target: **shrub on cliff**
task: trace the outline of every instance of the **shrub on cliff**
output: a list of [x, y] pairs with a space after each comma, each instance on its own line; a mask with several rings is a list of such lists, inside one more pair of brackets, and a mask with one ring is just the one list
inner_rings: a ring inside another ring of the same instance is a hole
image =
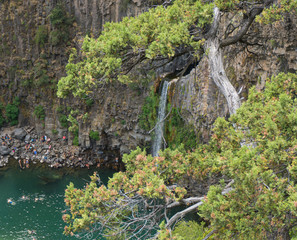
[[46, 26], [44, 25], [40, 25], [42, 26], [39, 26], [36, 32], [34, 39], [35, 43], [40, 46], [43, 47], [46, 42], [47, 42], [48, 38], [48, 31]]
[[17, 125], [18, 123], [18, 119], [19, 109], [18, 107], [20, 103], [20, 99], [17, 97], [16, 96], [12, 104], [7, 104], [5, 108], [5, 115], [8, 123], [12, 126]]
[[44, 121], [45, 119], [45, 111], [43, 106], [41, 105], [37, 105], [34, 110], [34, 115], [39, 119]]

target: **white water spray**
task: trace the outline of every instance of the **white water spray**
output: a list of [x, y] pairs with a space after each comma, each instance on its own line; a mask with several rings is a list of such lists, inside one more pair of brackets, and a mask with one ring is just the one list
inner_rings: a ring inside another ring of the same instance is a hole
[[155, 136], [153, 144], [152, 156], [158, 156], [158, 153], [161, 148], [161, 146], [163, 142], [163, 136], [164, 124], [164, 120], [166, 112], [167, 94], [169, 84], [166, 80], [163, 85], [163, 86], [160, 99], [158, 113], [158, 118], [157, 123], [155, 129]]

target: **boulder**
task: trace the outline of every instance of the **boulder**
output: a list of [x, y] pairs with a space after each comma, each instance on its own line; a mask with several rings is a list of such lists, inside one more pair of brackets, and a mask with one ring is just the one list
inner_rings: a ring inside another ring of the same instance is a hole
[[23, 140], [27, 134], [25, 130], [21, 128], [19, 128], [15, 129], [12, 133], [12, 137], [13, 137], [19, 140]]
[[0, 156], [2, 156], [10, 154], [11, 150], [6, 146], [0, 146]]
[[31, 139], [31, 136], [29, 134], [25, 136], [25, 140], [23, 140], [27, 143], [29, 143]]

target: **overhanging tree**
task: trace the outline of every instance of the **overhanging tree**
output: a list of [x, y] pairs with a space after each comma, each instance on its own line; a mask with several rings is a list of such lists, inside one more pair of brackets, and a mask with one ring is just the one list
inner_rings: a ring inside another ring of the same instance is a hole
[[[259, 92], [254, 89], [250, 90], [249, 98], [228, 121], [221, 118], [217, 119], [211, 140], [208, 145], [201, 145], [193, 152], [187, 152], [181, 147], [174, 150], [167, 149], [160, 153], [160, 157], [153, 157], [138, 149], [124, 156], [123, 160], [127, 166], [127, 171], [114, 174], [106, 186], [98, 182], [98, 178], [94, 176], [91, 183], [83, 189], [75, 189], [72, 184], [67, 188], [65, 201], [69, 211], [63, 217], [67, 225], [64, 232], [72, 234], [76, 232], [91, 235], [98, 232], [102, 235], [117, 239], [147, 239], [158, 236], [162, 239], [167, 239], [180, 236], [173, 236], [171, 232], [175, 224], [187, 214], [194, 211], [199, 207], [199, 215], [210, 223], [203, 237], [212, 229], [212, 234], [220, 239], [289, 239], [296, 235], [297, 219], [297, 110], [297, 76], [293, 74], [281, 74], [268, 81], [263, 92]], [[206, 196], [202, 196], [198, 184], [204, 184], [206, 193], [207, 185], [212, 184]], [[179, 206], [184, 206], [184, 210], [179, 210], [174, 214], [169, 210]], [[161, 221], [161, 232], [157, 233]], [[244, 140], [246, 145], [241, 145]]]
[[[230, 185], [223, 184], [211, 189], [202, 210], [202, 216], [209, 219], [213, 228], [213, 234], [219, 234], [220, 238], [244, 238], [245, 234], [251, 239], [255, 236], [270, 239], [287, 238], [295, 223], [295, 213], [293, 207], [295, 199], [295, 190], [288, 192], [289, 184], [295, 189], [295, 181], [289, 171], [295, 166], [294, 151], [286, 155], [294, 147], [295, 141], [294, 135], [285, 134], [284, 126], [288, 126], [293, 134], [295, 126], [295, 115], [290, 118], [290, 122], [281, 122], [287, 120], [276, 102], [284, 104], [288, 100], [289, 108], [294, 107], [295, 95], [285, 87], [286, 98], [275, 89], [276, 100], [270, 97], [269, 92], [265, 92], [265, 101], [252, 91], [258, 97], [244, 106], [242, 111], [234, 116], [231, 124], [219, 118], [210, 144], [202, 146], [192, 153], [188, 153], [181, 149], [172, 151], [167, 149], [156, 159], [137, 150], [124, 158], [127, 168], [127, 172], [116, 174], [110, 181], [107, 187], [102, 185], [98, 188], [95, 178], [84, 190], [75, 190], [72, 185], [66, 192], [66, 202], [70, 207], [70, 215], [63, 216], [68, 225], [65, 230], [68, 234], [89, 228], [88, 234], [98, 231], [117, 239], [133, 237], [146, 238], [152, 237], [157, 229], [159, 220], [164, 222], [160, 238], [170, 236], [174, 224], [188, 212], [195, 211], [202, 202], [202, 196], [197, 194], [195, 183], [212, 179], [215, 184], [220, 179], [225, 179], [235, 190], [230, 192]], [[225, 97], [231, 114], [235, 114], [241, 104], [237, 92], [228, 79], [223, 67], [222, 48], [235, 43], [243, 38], [256, 18], [263, 22], [279, 20], [285, 11], [296, 10], [296, 1], [205, 1], [175, 0], [168, 6], [159, 6], [135, 18], [126, 18], [120, 23], [110, 23], [106, 25], [102, 35], [98, 39], [86, 38], [79, 55], [72, 54], [67, 69], [67, 76], [61, 79], [59, 83], [58, 95], [62, 97], [71, 92], [75, 96], [90, 95], [95, 88], [111, 81], [118, 80], [126, 83], [135, 80], [134, 72], [143, 67], [157, 68], [182, 55], [188, 55], [191, 62], [199, 54], [206, 54], [209, 60], [210, 72], [211, 77]], [[240, 23], [231, 32], [220, 33], [220, 17], [222, 12], [232, 12], [242, 17]], [[282, 142], [275, 142], [272, 136], [263, 145], [261, 139], [265, 139], [267, 132], [262, 132], [264, 119], [268, 131], [275, 130], [273, 134], [280, 134]], [[297, 77], [290, 76], [278, 76], [282, 83], [288, 81], [291, 89], [295, 84]], [[168, 210], [181, 204], [187, 207], [171, 217]], [[286, 202], [285, 208], [273, 203], [281, 200]], [[273, 117], [269, 115], [270, 110], [280, 113]], [[281, 144], [285, 139], [290, 139], [289, 144]], [[263, 227], [253, 228], [257, 224], [265, 224]], [[281, 152], [281, 159], [276, 156], [276, 152]], [[264, 117], [256, 114], [265, 108], [262, 112]], [[279, 198], [273, 199], [275, 191]], [[260, 209], [263, 205], [272, 207]], [[265, 189], [274, 190], [273, 194]], [[238, 116], [244, 116], [242, 122]], [[285, 118], [278, 121], [277, 117]], [[279, 89], [285, 89], [280, 84]], [[240, 200], [245, 200], [241, 206]], [[250, 226], [250, 231], [244, 226]], [[280, 173], [276, 169], [283, 169]], [[268, 214], [263, 217], [267, 209]], [[276, 181], [275, 186], [272, 179]]]
[[[267, 22], [281, 19], [283, 11], [296, 11], [296, 0], [284, 1], [265, 0], [261, 1], [242, 1], [236, 0], [228, 1], [174, 0], [168, 7], [165, 3], [135, 17], [125, 18], [120, 23], [109, 23], [105, 24], [103, 33], [97, 39], [86, 37], [78, 59], [75, 51], [70, 57], [66, 67], [67, 75], [58, 82], [58, 96], [63, 97], [71, 92], [75, 96], [81, 96], [92, 93], [94, 89], [109, 81], [118, 80], [125, 83], [135, 80], [135, 69], [146, 67], [155, 69], [166, 64], [183, 55], [187, 55], [189, 60], [183, 67], [187, 68], [192, 61], [199, 55], [206, 53], [208, 57], [211, 77], [227, 100], [230, 113], [233, 114], [240, 105], [240, 99], [235, 89], [230, 82], [224, 70], [222, 56], [222, 49], [241, 40], [250, 28], [256, 17], [260, 17], [258, 21]], [[219, 32], [220, 26], [220, 20], [222, 12], [231, 12], [241, 19], [240, 23], [231, 30], [227, 29], [225, 33]]]

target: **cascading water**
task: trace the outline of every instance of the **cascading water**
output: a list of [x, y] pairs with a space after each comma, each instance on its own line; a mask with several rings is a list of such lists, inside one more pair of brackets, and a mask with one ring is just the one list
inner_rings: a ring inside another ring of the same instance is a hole
[[169, 85], [167, 81], [165, 81], [163, 85], [163, 86], [160, 99], [158, 113], [158, 120], [155, 129], [155, 136], [153, 144], [152, 156], [158, 156], [158, 153], [161, 148], [161, 147], [163, 140], [164, 119], [165, 117], [166, 111], [167, 93], [168, 87]]

